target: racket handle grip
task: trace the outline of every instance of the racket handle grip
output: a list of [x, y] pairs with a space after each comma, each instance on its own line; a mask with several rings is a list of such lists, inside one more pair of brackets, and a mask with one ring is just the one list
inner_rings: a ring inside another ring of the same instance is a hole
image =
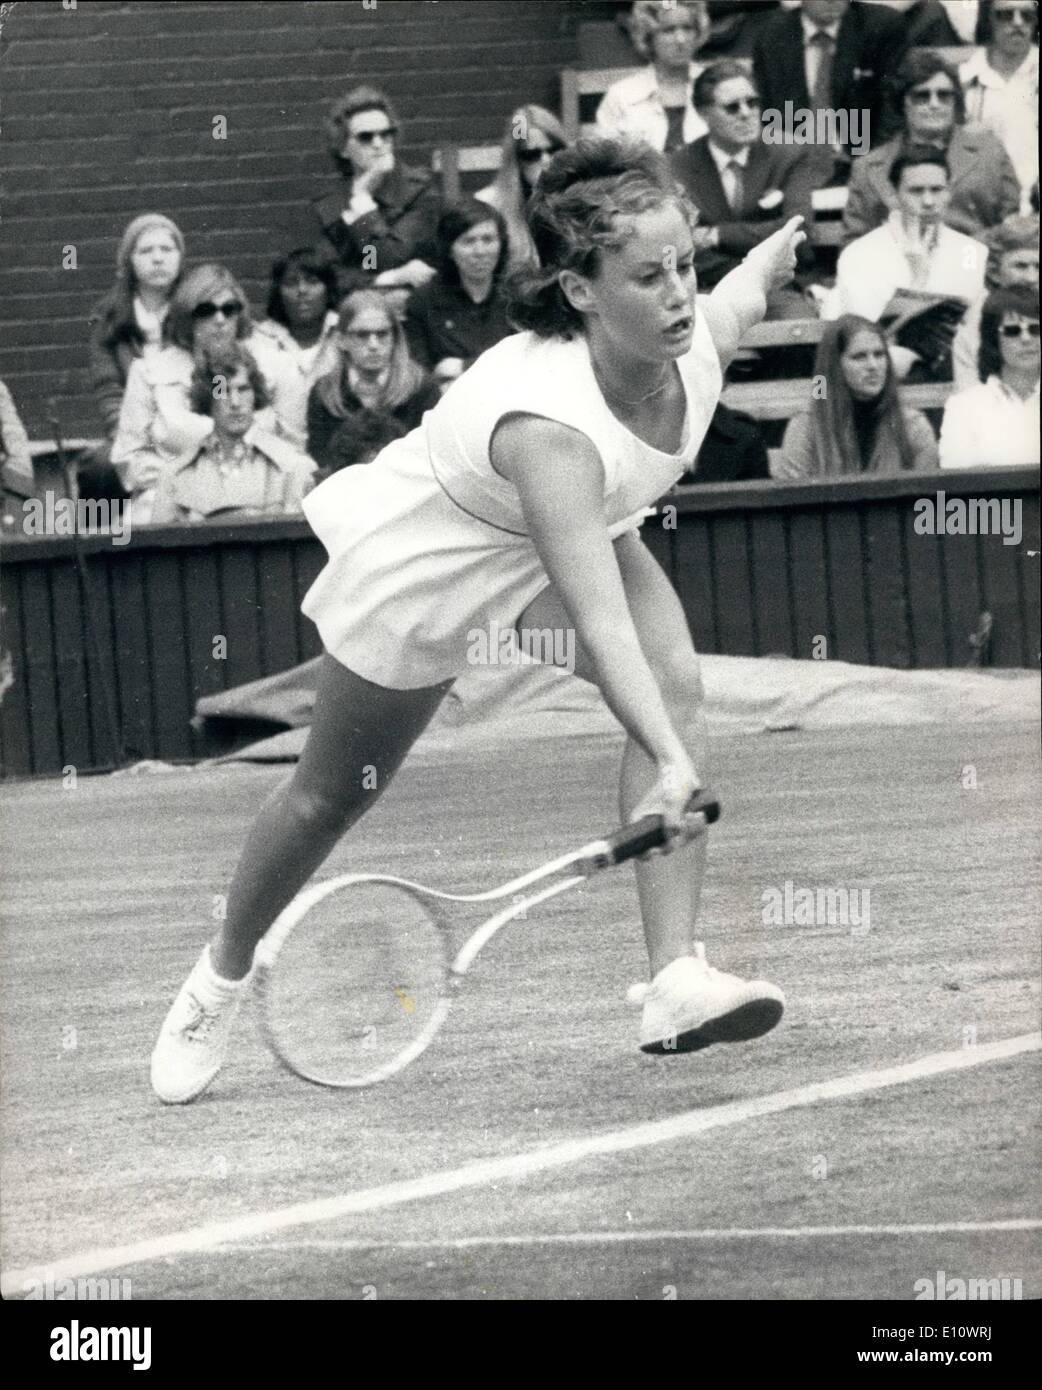
[[[661, 816], [652, 814], [615, 832], [606, 838], [610, 856], [609, 862], [616, 865], [665, 845], [670, 835]], [[695, 794], [686, 806], [685, 815], [701, 813], [707, 826], [715, 823], [720, 817], [720, 802], [710, 793], [703, 790]]]

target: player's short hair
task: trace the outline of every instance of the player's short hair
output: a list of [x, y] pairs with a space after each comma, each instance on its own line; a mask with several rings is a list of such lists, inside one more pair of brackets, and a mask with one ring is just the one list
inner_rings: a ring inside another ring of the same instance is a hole
[[722, 59], [707, 66], [694, 83], [692, 100], [696, 109], [703, 110], [714, 105], [717, 88], [725, 82], [741, 78], [747, 80], [759, 94], [755, 79], [750, 69], [741, 62], [731, 59]]
[[931, 146], [905, 146], [892, 163], [888, 176], [890, 182], [896, 190], [900, 187], [901, 177], [907, 168], [930, 164], [942, 168], [945, 172], [946, 176], [950, 181], [950, 169], [946, 155], [940, 148]]
[[999, 339], [999, 331], [1003, 318], [1008, 314], [1016, 314], [1028, 319], [1039, 319], [1039, 295], [1025, 287], [1014, 287], [995, 291], [990, 294], [985, 301], [981, 312], [978, 363], [978, 373], [982, 382], [1001, 372], [1002, 360]]
[[539, 259], [539, 268], [524, 267], [510, 278], [511, 301], [509, 315], [516, 328], [531, 330], [544, 337], [557, 336], [570, 337], [583, 328], [583, 315], [568, 301], [559, 283], [560, 272], [568, 269], [593, 279], [599, 273], [602, 251], [617, 249], [624, 240], [616, 219], [621, 215], [634, 215], [673, 203], [693, 227], [698, 215], [675, 179], [665, 158], [641, 140], [590, 137], [558, 153], [543, 171], [528, 208], [528, 224]]

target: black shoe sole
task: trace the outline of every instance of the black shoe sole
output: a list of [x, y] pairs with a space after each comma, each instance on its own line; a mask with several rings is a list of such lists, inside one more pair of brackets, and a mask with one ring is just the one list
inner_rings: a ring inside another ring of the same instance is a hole
[[698, 1051], [718, 1042], [741, 1042], [761, 1036], [776, 1026], [783, 1014], [783, 1005], [775, 999], [752, 1001], [697, 1028], [663, 1041], [640, 1045], [643, 1052], [655, 1055], [668, 1055]]

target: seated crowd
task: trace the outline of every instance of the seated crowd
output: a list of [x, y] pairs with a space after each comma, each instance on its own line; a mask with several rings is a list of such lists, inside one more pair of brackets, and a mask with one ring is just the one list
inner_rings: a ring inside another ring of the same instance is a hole
[[[794, 281], [770, 296], [768, 320], [824, 319], [807, 408], [788, 423], [780, 449], [770, 450], [756, 420], [721, 405], [689, 482], [1038, 463], [1039, 339], [1038, 273], [1037, 6], [1033, 0], [979, 0], [974, 35], [955, 31], [952, 8], [935, 1], [799, 0], [798, 4], [636, 0], [628, 19], [633, 47], [646, 64], [605, 91], [595, 116], [601, 132], [640, 136], [665, 154], [700, 215], [694, 234], [699, 284], [709, 291], [762, 240], [798, 213], [813, 227], [815, 193], [829, 187], [845, 194], [834, 273], [812, 236], [802, 249]], [[131, 496], [136, 521], [162, 523], [293, 512], [309, 487], [339, 468], [364, 463], [413, 427], [478, 355], [511, 333], [506, 277], [536, 257], [524, 211], [545, 163], [568, 142], [560, 120], [541, 106], [521, 105], [507, 119], [496, 177], [473, 195], [446, 202], [433, 175], [398, 159], [401, 126], [391, 100], [374, 87], [360, 85], [332, 104], [325, 129], [339, 184], [311, 202], [313, 241], [274, 260], [264, 318], [258, 319], [231, 270], [209, 262], [186, 268], [186, 239], [170, 217], [152, 212], [133, 218], [119, 240], [114, 286], [92, 313], [87, 351], [102, 440], [82, 466], [83, 486]], [[869, 139], [776, 143], [765, 138], [764, 111], [867, 111]], [[3, 484], [18, 495], [32, 490], [30, 448], [9, 394], [0, 382]], [[901, 382], [953, 383], [938, 434], [926, 415], [902, 405]], [[974, 39], [973, 57], [958, 66], [922, 45], [949, 47]]]

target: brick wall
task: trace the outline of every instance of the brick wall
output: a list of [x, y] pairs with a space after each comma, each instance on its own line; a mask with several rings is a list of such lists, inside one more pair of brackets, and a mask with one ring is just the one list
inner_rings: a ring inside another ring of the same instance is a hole
[[[241, 279], [255, 306], [262, 306], [271, 260], [301, 239], [310, 198], [336, 181], [321, 134], [325, 103], [360, 79], [382, 85], [396, 102], [405, 127], [402, 153], [409, 162], [428, 163], [432, 148], [442, 141], [493, 143], [511, 107], [529, 99], [558, 110], [558, 70], [575, 61], [577, 21], [610, 18], [617, 5], [573, 0], [378, 0], [374, 8], [359, 0], [205, 4], [186, 1], [37, 0], [5, 8], [0, 56], [4, 100], [0, 376], [11, 389], [32, 438], [46, 438], [52, 399], [68, 436], [97, 432], [86, 372], [86, 321], [90, 308], [112, 283], [118, 237], [130, 218], [147, 209], [171, 215], [186, 235], [189, 261], [221, 260]], [[227, 117], [227, 140], [213, 139], [213, 117]], [[63, 247], [75, 247], [76, 269], [62, 269]]]

